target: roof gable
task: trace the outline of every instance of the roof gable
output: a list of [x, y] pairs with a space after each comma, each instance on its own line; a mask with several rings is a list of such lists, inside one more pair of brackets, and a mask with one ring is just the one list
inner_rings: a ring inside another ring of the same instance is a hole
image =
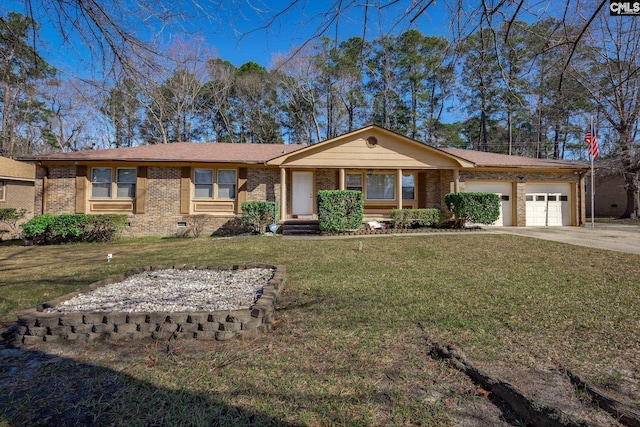
[[326, 167], [382, 169], [387, 168], [446, 168], [473, 167], [471, 163], [448, 153], [374, 125], [335, 138], [282, 155], [269, 161], [268, 164], [296, 167]]

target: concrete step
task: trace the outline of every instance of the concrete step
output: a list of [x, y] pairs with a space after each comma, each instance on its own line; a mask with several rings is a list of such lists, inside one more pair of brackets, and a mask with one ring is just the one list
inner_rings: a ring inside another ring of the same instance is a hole
[[295, 220], [293, 221], [285, 221], [282, 226], [282, 235], [316, 235], [320, 233], [319, 224], [318, 220]]

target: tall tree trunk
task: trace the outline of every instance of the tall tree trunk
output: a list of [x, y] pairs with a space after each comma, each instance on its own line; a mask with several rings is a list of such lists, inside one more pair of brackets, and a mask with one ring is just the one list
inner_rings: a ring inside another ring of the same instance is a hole
[[508, 139], [508, 155], [512, 155], [513, 140], [512, 119], [512, 113], [510, 107], [507, 116]]
[[559, 143], [560, 125], [559, 120], [555, 119], [554, 132], [554, 136], [553, 153], [553, 157], [554, 161], [559, 159]]
[[0, 154], [12, 158], [13, 147], [11, 147], [12, 143], [10, 142], [11, 138], [10, 123], [10, 110], [13, 103], [11, 99], [10, 92], [10, 88], [8, 84], [5, 84], [4, 87], [3, 101], [2, 124], [2, 128], [0, 146]]
[[488, 152], [488, 143], [487, 128], [486, 124], [487, 118], [485, 110], [484, 101], [483, 99], [483, 104], [481, 110], [481, 124], [482, 144], [481, 151]]
[[636, 172], [634, 173], [624, 173], [625, 183], [625, 187], [627, 198], [627, 203], [625, 211], [620, 218], [638, 219], [638, 206], [640, 206], [639, 194], [640, 184], [639, 186], [638, 173]]

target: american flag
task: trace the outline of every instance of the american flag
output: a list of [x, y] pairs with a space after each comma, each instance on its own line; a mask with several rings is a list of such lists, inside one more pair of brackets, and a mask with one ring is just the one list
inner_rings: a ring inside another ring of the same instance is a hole
[[599, 148], [595, 132], [593, 129], [588, 131], [587, 132], [584, 140], [588, 147], [588, 151], [589, 157], [596, 158], [599, 156]]

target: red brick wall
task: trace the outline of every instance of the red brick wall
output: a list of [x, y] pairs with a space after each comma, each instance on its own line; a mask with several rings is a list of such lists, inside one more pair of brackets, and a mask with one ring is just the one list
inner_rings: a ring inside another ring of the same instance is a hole
[[325, 190], [337, 190], [339, 187], [339, 183], [338, 170], [334, 169], [318, 169], [315, 174], [316, 184], [316, 191]]
[[67, 166], [48, 166], [48, 176], [46, 192], [46, 213], [55, 215], [64, 214], [71, 214], [75, 213], [75, 199], [76, 187], [75, 183], [76, 169], [72, 164]]
[[247, 201], [272, 201], [279, 202], [280, 194], [280, 170], [275, 168], [249, 168], [247, 172]]

